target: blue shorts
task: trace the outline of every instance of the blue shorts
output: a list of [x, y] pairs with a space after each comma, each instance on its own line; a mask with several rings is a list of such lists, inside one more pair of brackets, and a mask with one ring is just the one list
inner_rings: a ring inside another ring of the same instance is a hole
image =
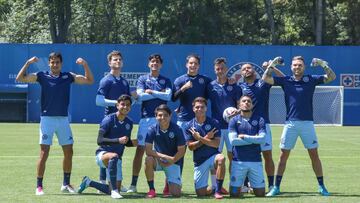
[[233, 187], [239, 187], [243, 186], [244, 181], [246, 177], [248, 177], [250, 184], [252, 188], [265, 188], [265, 184], [263, 172], [263, 167], [262, 162], [250, 162], [232, 161], [231, 166], [231, 176], [230, 181], [231, 179], [230, 186]]
[[313, 121], [286, 121], [283, 130], [280, 143], [280, 148], [283, 149], [289, 150], [293, 149], [296, 143], [298, 137], [299, 135], [301, 139], [305, 148], [307, 149], [311, 149], [318, 148], [318, 142], [315, 130]]
[[266, 128], [265, 143], [263, 144], [261, 144], [261, 151], [267, 151], [272, 150], [272, 136], [271, 131], [270, 124], [266, 124]]
[[218, 149], [220, 153], [221, 152], [223, 151], [224, 143], [225, 143], [227, 151], [227, 152], [231, 153], [232, 152], [232, 148], [229, 138], [228, 133], [229, 135], [228, 131], [229, 133], [228, 129], [221, 129], [221, 137], [219, 147]]
[[209, 174], [210, 170], [214, 169], [215, 165], [215, 158], [217, 154], [215, 154], [208, 159], [199, 166], [195, 166], [194, 169], [194, 180], [195, 188], [196, 190], [207, 187], [208, 186], [208, 182]]
[[143, 146], [145, 146], [145, 142], [146, 136], [149, 130], [149, 127], [155, 124], [156, 124], [157, 121], [155, 117], [150, 117], [152, 118], [144, 118], [140, 119], [138, 127], [138, 131], [137, 136], [138, 145]]
[[[108, 178], [106, 178], [108, 181], [110, 176], [108, 168], [106, 167], [101, 158], [102, 158], [102, 156], [106, 153], [108, 152], [106, 151], [99, 151], [101, 152], [97, 153], [95, 158], [96, 160], [97, 165], [101, 167], [101, 168], [105, 168], [106, 170], [106, 177]], [[122, 173], [122, 160], [120, 159], [118, 159], [117, 166], [117, 181], [122, 181], [123, 178]]]
[[40, 139], [39, 144], [48, 145], [52, 145], [52, 141], [54, 134], [56, 134], [58, 141], [59, 145], [63, 146], [64, 145], [69, 145], [74, 143], [73, 137], [69, 122], [68, 117], [58, 116], [41, 116], [40, 125]]
[[176, 164], [173, 164], [167, 167], [165, 167], [161, 166], [158, 162], [160, 160], [156, 159], [155, 158], [156, 162], [156, 166], [155, 170], [158, 171], [164, 171], [167, 179], [168, 183], [171, 183], [176, 184], [180, 186], [182, 185], [181, 177], [180, 166]]

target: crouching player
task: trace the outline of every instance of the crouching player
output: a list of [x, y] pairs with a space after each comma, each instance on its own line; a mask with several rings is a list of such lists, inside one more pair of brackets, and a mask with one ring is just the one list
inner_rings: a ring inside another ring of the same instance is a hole
[[99, 147], [96, 151], [96, 161], [99, 166], [103, 168], [107, 168], [109, 173], [110, 181], [110, 185], [105, 184], [96, 182], [89, 179], [89, 177], [85, 176], [82, 181], [78, 189], [78, 193], [82, 193], [87, 187], [92, 187], [98, 189], [98, 190], [107, 194], [110, 194], [112, 198], [118, 199], [122, 198], [119, 192], [119, 188], [121, 188], [122, 174], [122, 157], [126, 143], [130, 140], [131, 132], [133, 125], [132, 120], [127, 117], [128, 112], [129, 113], [131, 105], [131, 97], [128, 95], [121, 95], [117, 100], [116, 107], [118, 111], [107, 116], [103, 120], [100, 125], [100, 127], [97, 142]]
[[149, 187], [149, 191], [147, 194], [147, 198], [154, 198], [156, 195], [154, 184], [154, 171], [159, 171], [161, 170], [165, 172], [166, 178], [169, 188], [170, 195], [174, 197], [179, 197], [181, 194], [181, 177], [179, 161], [185, 155], [185, 140], [181, 129], [176, 124], [171, 122], [171, 109], [165, 104], [160, 104], [155, 110], [155, 116], [157, 123], [151, 126], [147, 134], [145, 142], [146, 157], [145, 162], [145, 173]]
[[217, 200], [223, 198], [221, 191], [225, 174], [225, 158], [218, 150], [220, 139], [219, 125], [216, 120], [206, 116], [207, 106], [207, 100], [201, 97], [196, 97], [192, 104], [195, 117], [184, 125], [183, 129], [189, 149], [193, 152], [193, 159], [195, 167], [194, 170], [194, 174], [195, 188], [197, 196], [203, 196], [210, 195], [213, 191], [207, 189], [209, 175], [209, 171], [213, 169], [216, 171], [216, 187], [214, 196]]
[[231, 168], [230, 197], [238, 197], [241, 195], [240, 190], [245, 178], [248, 177], [255, 195], [261, 197], [265, 196], [265, 185], [261, 155], [261, 144], [265, 142], [265, 137], [266, 131], [265, 122], [263, 118], [252, 114], [252, 109], [253, 105], [250, 96], [241, 96], [239, 104], [240, 114], [232, 118], [229, 123], [229, 138], [233, 148], [233, 158]]

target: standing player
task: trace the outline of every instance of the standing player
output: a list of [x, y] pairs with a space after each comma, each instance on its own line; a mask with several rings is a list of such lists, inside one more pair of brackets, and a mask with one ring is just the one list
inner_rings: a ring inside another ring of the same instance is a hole
[[131, 193], [133, 192], [137, 192], [137, 188], [136, 188], [138, 176], [141, 169], [142, 160], [145, 150], [145, 143], [146, 135], [148, 131], [150, 126], [156, 123], [155, 115], [154, 111], [159, 105], [164, 104], [171, 100], [172, 92], [172, 88], [171, 81], [167, 78], [159, 74], [162, 67], [163, 61], [159, 54], [151, 54], [149, 58], [148, 66], [150, 70], [150, 73], [145, 75], [140, 76], [137, 83], [137, 88], [136, 92], [139, 101], [142, 102], [141, 109], [141, 119], [139, 122], [138, 134], [137, 135], [138, 144], [134, 158], [133, 162], [132, 181], [130, 186], [127, 192]]
[[325, 61], [320, 61], [319, 63], [324, 69], [326, 73], [325, 75], [304, 75], [305, 68], [303, 56], [296, 56], [292, 59], [291, 70], [294, 75], [283, 77], [271, 77], [272, 68], [270, 67], [266, 70], [262, 79], [271, 85], [277, 85], [281, 86], [285, 94], [285, 101], [287, 113], [285, 125], [282, 133], [280, 146], [281, 150], [280, 157], [276, 174], [275, 186], [266, 196], [274, 196], [280, 194], [280, 184], [286, 167], [286, 163], [291, 151], [295, 145], [298, 136], [300, 136], [305, 147], [308, 151], [312, 164], [313, 169], [318, 181], [320, 194], [327, 197], [329, 194], [325, 187], [323, 180], [323, 174], [321, 162], [317, 151], [318, 143], [313, 121], [313, 94], [317, 85], [330, 82], [336, 78], [335, 74]]
[[[269, 114], [269, 97], [271, 85], [267, 84], [261, 79], [257, 79], [255, 70], [253, 66], [248, 63], [244, 63], [241, 68], [241, 74], [244, 80], [241, 84], [242, 94], [250, 96], [253, 104], [252, 113], [261, 117], [265, 120], [266, 126], [266, 131], [265, 142], [261, 146], [262, 153], [265, 161], [265, 169], [268, 179], [268, 187], [270, 191], [273, 187], [274, 181], [274, 173], [275, 169], [274, 162], [272, 158], [272, 138], [270, 125]], [[273, 69], [276, 75], [280, 77], [284, 77], [284, 75], [281, 71], [274, 67]], [[264, 69], [269, 64], [264, 63]], [[245, 187], [249, 186], [245, 184]]]
[[229, 123], [229, 138], [233, 147], [233, 155], [231, 172], [230, 195], [233, 197], [238, 197], [241, 195], [240, 188], [243, 184], [246, 177], [248, 177], [251, 185], [256, 196], [265, 196], [265, 184], [264, 179], [260, 144], [264, 144], [266, 131], [265, 122], [263, 118], [257, 115], [252, 113], [252, 107], [253, 109], [252, 101], [250, 96], [245, 95], [240, 98], [239, 106], [240, 114], [231, 119]]
[[216, 169], [216, 181], [217, 185], [215, 191], [214, 198], [219, 199], [223, 198], [221, 191], [225, 174], [225, 158], [218, 150], [220, 139], [219, 125], [217, 121], [211, 118], [206, 116], [207, 106], [206, 98], [198, 97], [193, 100], [193, 110], [195, 114], [195, 118], [184, 124], [183, 131], [186, 137], [188, 147], [193, 153], [193, 159], [195, 167], [194, 170], [194, 178], [196, 194], [199, 196], [205, 196], [211, 194], [212, 191], [207, 189], [209, 173], [211, 169]]
[[17, 81], [31, 83], [38, 82], [41, 87], [41, 109], [40, 132], [40, 157], [37, 164], [37, 182], [36, 195], [43, 195], [43, 178], [45, 170], [46, 161], [48, 157], [54, 133], [57, 135], [59, 143], [62, 147], [64, 155], [63, 164], [64, 177], [61, 191], [73, 193], [75, 192], [73, 188], [70, 184], [70, 179], [72, 166], [73, 146], [73, 137], [68, 118], [68, 109], [70, 98], [70, 87], [73, 82], [77, 84], [92, 84], [94, 80], [91, 72], [86, 61], [81, 58], [76, 59], [76, 63], [83, 66], [85, 72], [85, 76], [76, 74], [71, 72], [61, 72], [62, 66], [62, 55], [59, 53], [53, 52], [49, 55], [48, 63], [50, 71], [25, 74], [30, 64], [36, 63], [39, 59], [37, 57], [33, 57], [26, 61], [26, 62], [19, 72], [16, 78]]
[[169, 185], [169, 193], [173, 196], [178, 198], [181, 194], [181, 179], [180, 166], [178, 162], [185, 154], [185, 140], [181, 129], [175, 124], [171, 122], [171, 110], [164, 103], [156, 108], [155, 113], [157, 122], [155, 125], [151, 126], [146, 137], [146, 152], [147, 156], [145, 162], [145, 172], [149, 187], [149, 191], [147, 194], [147, 198], [154, 198], [156, 195], [154, 184], [154, 171], [163, 170], [165, 173], [167, 181]]
[[121, 189], [122, 173], [122, 156], [124, 151], [125, 145], [130, 139], [133, 124], [132, 120], [127, 117], [131, 107], [131, 97], [125, 94], [120, 96], [117, 100], [116, 109], [117, 107], [118, 111], [107, 116], [103, 119], [100, 125], [97, 142], [99, 147], [96, 151], [96, 161], [99, 166], [108, 170], [110, 179], [110, 186], [106, 184], [93, 181], [87, 176], [84, 177], [78, 189], [78, 193], [82, 193], [87, 187], [92, 187], [98, 189], [98, 190], [107, 194], [110, 194], [112, 198], [118, 199], [123, 198], [119, 192], [120, 187]]

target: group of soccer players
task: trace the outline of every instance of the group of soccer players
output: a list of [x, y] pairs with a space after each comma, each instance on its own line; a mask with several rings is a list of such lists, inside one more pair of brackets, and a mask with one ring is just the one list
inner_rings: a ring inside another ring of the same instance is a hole
[[[245, 188], [251, 187], [256, 196], [265, 196], [265, 184], [261, 154], [264, 156], [269, 191], [266, 196], [274, 196], [280, 194], [280, 184], [290, 152], [299, 136], [309, 153], [314, 171], [318, 181], [320, 195], [329, 196], [324, 184], [322, 166], [317, 152], [318, 144], [313, 122], [312, 99], [316, 85], [333, 81], [336, 76], [325, 60], [317, 60], [313, 63], [324, 68], [325, 75], [304, 75], [305, 66], [304, 59], [300, 56], [293, 57], [291, 65], [293, 76], [286, 76], [270, 62], [263, 62], [265, 72], [259, 80], [252, 64], [246, 63], [241, 66], [242, 83], [238, 83], [226, 77], [227, 67], [226, 58], [218, 58], [214, 60], [215, 81], [199, 73], [200, 57], [193, 53], [186, 58], [187, 73], [177, 78], [173, 83], [160, 73], [164, 59], [158, 54], [151, 54], [148, 59], [149, 73], [138, 78], [136, 91], [130, 92], [129, 83], [120, 75], [123, 64], [122, 54], [118, 51], [112, 51], [108, 56], [109, 73], [101, 79], [96, 97], [96, 105], [105, 107], [105, 116], [100, 124], [97, 141], [96, 162], [100, 168], [100, 183], [84, 176], [77, 192], [70, 184], [73, 139], [68, 119], [68, 108], [71, 83], [84, 84], [92, 84], [94, 80], [86, 61], [80, 57], [76, 62], [84, 67], [85, 76], [69, 72], [61, 72], [62, 58], [61, 53], [50, 53], [49, 58], [49, 71], [25, 74], [29, 65], [38, 61], [36, 57], [30, 58], [20, 70], [16, 79], [21, 82], [39, 82], [41, 86], [40, 157], [38, 162], [36, 195], [44, 195], [42, 181], [53, 135], [56, 134], [64, 152], [64, 159], [63, 163], [64, 179], [61, 190], [65, 192], [81, 193], [88, 187], [92, 187], [117, 199], [122, 197], [121, 192], [133, 193], [137, 191], [137, 184], [144, 153], [146, 153], [145, 164], [145, 173], [149, 189], [146, 198], [156, 197], [154, 182], [154, 171], [165, 171], [166, 179], [163, 196], [181, 197], [182, 173], [185, 164], [184, 157], [187, 148], [193, 152], [194, 172], [194, 185], [197, 196], [205, 196], [213, 194], [216, 199], [221, 199], [228, 193], [223, 186], [226, 170], [226, 157], [221, 153], [225, 144], [229, 161], [230, 197], [239, 197]], [[272, 154], [272, 141], [269, 116], [269, 92], [272, 85], [281, 86], [285, 93], [285, 101], [287, 112], [286, 121], [280, 143], [281, 152], [276, 174]], [[126, 146], [136, 148], [133, 164], [131, 186], [127, 189], [122, 186], [122, 156]], [[127, 116], [134, 102], [141, 103], [141, 117], [136, 139], [131, 139], [133, 121]], [[177, 118], [177, 124], [171, 121], [172, 112], [166, 103], [179, 100], [179, 106], [175, 111]], [[223, 119], [223, 111], [229, 107], [238, 107], [231, 114], [229, 124]], [[208, 100], [211, 106], [211, 117], [207, 116]], [[209, 173], [212, 185], [208, 186]], [[274, 71], [277, 77], [271, 76]]]

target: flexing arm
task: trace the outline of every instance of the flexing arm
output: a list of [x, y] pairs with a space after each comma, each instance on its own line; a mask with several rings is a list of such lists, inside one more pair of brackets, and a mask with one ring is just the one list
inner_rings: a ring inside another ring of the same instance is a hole
[[87, 63], [84, 59], [80, 58], [79, 57], [76, 61], [76, 63], [83, 66], [85, 72], [85, 76], [76, 74], [74, 73], [70, 73], [74, 76], [74, 80], [76, 84], [92, 84], [94, 81], [93, 75]]
[[324, 83], [329, 83], [336, 79], [336, 75], [332, 69], [327, 65], [323, 67], [326, 74], [324, 76]]
[[17, 75], [16, 80], [16, 81], [20, 82], [33, 83], [37, 81], [37, 75], [35, 73], [31, 73], [27, 75], [26, 72], [30, 64], [35, 63], [40, 59], [36, 58], [35, 56], [26, 61], [26, 62], [20, 70]]
[[273, 67], [268, 67], [265, 71], [262, 77], [262, 81], [263, 80], [267, 83], [271, 85], [275, 84], [274, 83], [274, 79], [272, 75], [272, 73]]

